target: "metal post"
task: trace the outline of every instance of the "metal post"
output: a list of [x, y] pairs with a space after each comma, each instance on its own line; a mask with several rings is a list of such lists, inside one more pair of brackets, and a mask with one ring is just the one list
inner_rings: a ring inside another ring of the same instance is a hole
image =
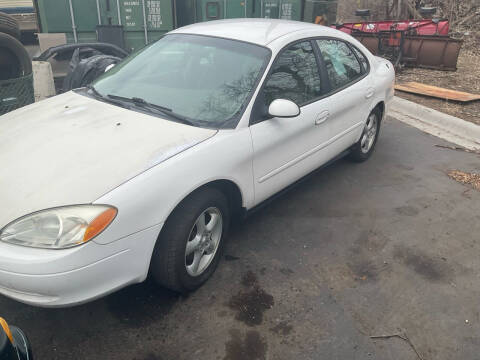
[[173, 4], [174, 18], [174, 27], [175, 29], [178, 28], [177, 10], [177, 4], [176, 0], [173, 0]]
[[143, 10], [144, 28], [145, 43], [147, 46], [148, 42], [148, 35], [147, 22], [146, 13], [145, 0], [142, 0]]
[[247, 0], [244, 0], [244, 16], [246, 19], [247, 15]]
[[279, 0], [278, 16], [278, 19], [281, 19], [282, 17], [282, 0]]
[[265, 1], [261, 0], [261, 18], [265, 17], [264, 16], [264, 2]]
[[198, 12], [197, 5], [197, 0], [195, 0], [194, 3], [194, 22], [197, 22], [197, 10]]
[[97, 13], [98, 17], [98, 24], [101, 25], [102, 25], [101, 18], [100, 7], [99, 0], [96, 0]]
[[227, 2], [228, 1], [224, 0], [224, 19], [228, 18], [227, 17]]
[[120, 8], [119, 0], [117, 0], [117, 7], [118, 17], [118, 21], [119, 25], [122, 25], [121, 17], [121, 13]]
[[72, 4], [72, 0], [69, 0], [69, 4], [71, 17], [72, 27], [74, 38], [74, 42], [76, 43], [78, 42], [77, 33], [74, 16], [73, 6]]

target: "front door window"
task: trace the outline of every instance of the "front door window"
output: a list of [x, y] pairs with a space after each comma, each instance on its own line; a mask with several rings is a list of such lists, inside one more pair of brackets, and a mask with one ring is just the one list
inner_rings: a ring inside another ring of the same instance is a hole
[[310, 102], [321, 95], [321, 82], [315, 54], [312, 45], [309, 40], [292, 45], [282, 52], [273, 65], [272, 70], [264, 88], [265, 104], [267, 107], [274, 99], [288, 99], [300, 106]]

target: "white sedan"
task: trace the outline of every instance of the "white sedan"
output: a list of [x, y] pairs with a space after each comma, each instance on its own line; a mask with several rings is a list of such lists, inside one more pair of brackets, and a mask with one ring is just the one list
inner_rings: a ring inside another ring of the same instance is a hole
[[354, 161], [365, 161], [373, 152], [388, 103], [393, 98], [394, 70], [388, 61], [374, 56], [354, 38], [336, 30], [308, 23], [258, 19], [240, 19], [200, 23], [175, 30], [107, 72], [87, 88], [78, 89], [26, 107], [0, 117], [0, 294], [28, 304], [47, 307], [67, 306], [92, 300], [131, 284], [144, 281], [149, 273], [160, 285], [182, 292], [194, 291], [212, 275], [220, 259], [230, 221], [347, 150]]

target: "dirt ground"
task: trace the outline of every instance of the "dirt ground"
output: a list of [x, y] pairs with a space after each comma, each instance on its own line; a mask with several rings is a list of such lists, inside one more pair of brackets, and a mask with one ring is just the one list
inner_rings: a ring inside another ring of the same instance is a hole
[[[442, 71], [414, 68], [405, 68], [398, 72], [396, 81], [399, 83], [414, 81], [430, 85], [477, 94], [480, 94], [480, 47], [472, 46], [472, 42], [466, 42], [461, 52], [459, 58], [457, 71]], [[480, 125], [480, 101], [475, 101], [467, 103], [462, 103], [449, 101], [418, 95], [411, 94], [399, 91], [396, 91], [396, 95], [400, 97], [426, 106], [434, 109]]]

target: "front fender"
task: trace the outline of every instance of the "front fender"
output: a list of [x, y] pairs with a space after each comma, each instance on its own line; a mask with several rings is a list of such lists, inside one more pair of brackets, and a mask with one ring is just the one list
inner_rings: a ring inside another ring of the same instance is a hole
[[103, 243], [108, 243], [163, 222], [180, 202], [196, 189], [210, 182], [217, 180], [230, 180], [238, 186], [242, 194], [243, 207], [250, 208], [254, 201], [252, 165], [252, 147], [250, 134], [248, 128], [233, 130], [222, 130], [215, 136], [163, 162], [139, 175], [98, 199], [94, 203], [109, 204], [118, 208], [118, 214], [115, 220], [96, 241]]

